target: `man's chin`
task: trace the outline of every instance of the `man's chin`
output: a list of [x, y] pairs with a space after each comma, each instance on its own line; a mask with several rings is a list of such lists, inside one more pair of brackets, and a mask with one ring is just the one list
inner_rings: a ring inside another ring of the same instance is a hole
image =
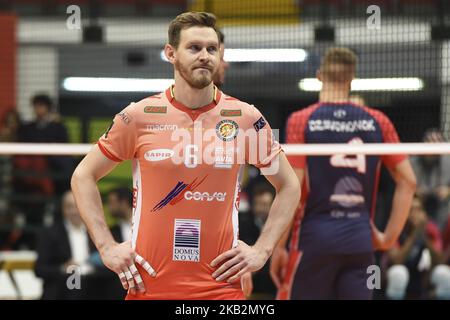
[[210, 85], [212, 81], [212, 79], [210, 78], [205, 78], [203, 79], [198, 79], [191, 82], [191, 84], [194, 88], [198, 89], [202, 89]]

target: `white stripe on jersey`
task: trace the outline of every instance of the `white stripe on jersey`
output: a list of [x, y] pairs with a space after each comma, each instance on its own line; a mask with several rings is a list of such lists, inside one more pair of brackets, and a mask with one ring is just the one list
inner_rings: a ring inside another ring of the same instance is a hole
[[232, 208], [232, 214], [233, 236], [233, 242], [232, 246], [233, 248], [237, 246], [238, 242], [239, 228], [239, 213], [238, 209], [236, 205], [237, 197], [239, 196], [240, 188], [241, 177], [242, 177], [244, 169], [244, 165], [241, 165], [237, 176], [236, 183], [235, 192], [233, 200]]
[[132, 227], [132, 248], [135, 250], [138, 232], [139, 230], [141, 212], [142, 202], [142, 192], [141, 175], [140, 164], [138, 159], [133, 159], [133, 184], [136, 189], [136, 206], [133, 210]]

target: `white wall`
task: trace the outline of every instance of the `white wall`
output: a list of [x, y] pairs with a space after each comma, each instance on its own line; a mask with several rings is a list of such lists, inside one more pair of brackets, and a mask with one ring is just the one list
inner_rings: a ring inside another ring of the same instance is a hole
[[32, 120], [33, 112], [30, 102], [31, 97], [38, 92], [46, 92], [53, 98], [57, 97], [58, 92], [57, 88], [58, 72], [58, 60], [56, 48], [51, 47], [41, 46], [25, 46], [23, 45], [18, 47], [17, 80], [17, 108], [24, 120]]

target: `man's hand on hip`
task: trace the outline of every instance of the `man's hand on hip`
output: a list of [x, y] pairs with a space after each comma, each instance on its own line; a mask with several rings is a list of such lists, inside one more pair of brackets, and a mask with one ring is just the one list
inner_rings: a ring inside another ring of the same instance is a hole
[[234, 248], [227, 251], [221, 254], [211, 262], [211, 267], [221, 266], [211, 275], [218, 281], [226, 281], [230, 283], [234, 282], [247, 272], [253, 272], [262, 268], [269, 257], [266, 251], [256, 246], [250, 246], [241, 241], [238, 241], [238, 245]]
[[135, 263], [139, 263], [152, 277], [156, 277], [156, 273], [149, 263], [133, 250], [130, 241], [128, 241], [121, 243], [115, 243], [105, 247], [100, 253], [104, 264], [107, 267], [118, 275], [125, 290], [129, 290], [132, 295], [136, 294], [136, 289], [141, 292], [145, 292], [145, 287], [141, 276], [135, 264]]

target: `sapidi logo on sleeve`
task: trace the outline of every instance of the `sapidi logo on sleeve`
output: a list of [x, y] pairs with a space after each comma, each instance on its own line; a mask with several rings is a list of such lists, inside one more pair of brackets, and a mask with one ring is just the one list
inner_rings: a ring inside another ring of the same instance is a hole
[[201, 222], [200, 220], [186, 219], [175, 219], [174, 228], [174, 238], [173, 257], [173, 261], [183, 261], [200, 262], [200, 238]]

